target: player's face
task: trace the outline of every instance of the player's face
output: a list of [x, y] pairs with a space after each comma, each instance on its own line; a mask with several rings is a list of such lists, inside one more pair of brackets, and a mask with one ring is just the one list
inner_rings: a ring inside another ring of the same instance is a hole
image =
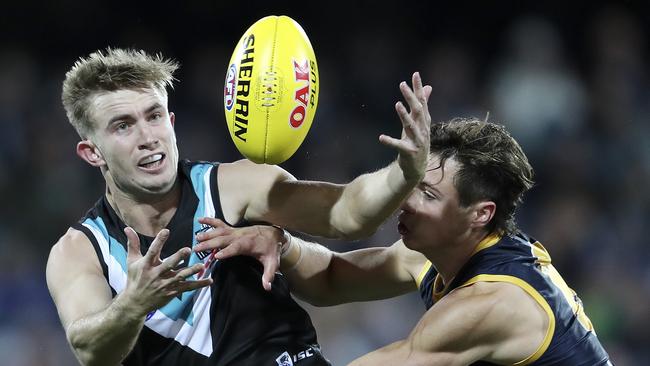
[[94, 131], [91, 139], [103, 159], [103, 171], [109, 188], [116, 189], [128, 194], [158, 194], [170, 192], [175, 182], [177, 174], [178, 152], [175, 134], [173, 127], [174, 115], [169, 113], [167, 107], [167, 97], [157, 89], [143, 89], [139, 90], [120, 90], [102, 93], [96, 96], [91, 104], [91, 114], [94, 124]]
[[453, 184], [455, 176], [459, 166], [455, 159], [447, 159], [443, 169], [439, 165], [439, 160], [436, 156], [432, 156], [429, 161], [424, 179], [414, 190], [402, 206], [399, 216], [398, 229], [406, 246], [414, 250], [424, 252], [457, 242], [463, 235], [467, 235], [470, 224], [470, 209], [461, 207], [457, 190]]

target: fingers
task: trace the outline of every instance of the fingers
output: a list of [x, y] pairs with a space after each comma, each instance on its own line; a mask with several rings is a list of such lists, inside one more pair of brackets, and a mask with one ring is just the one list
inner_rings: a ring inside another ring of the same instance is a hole
[[426, 85], [424, 88], [425, 102], [428, 102], [430, 98], [432, 91], [432, 87], [430, 85]]
[[189, 267], [183, 268], [183, 269], [176, 272], [174, 276], [176, 281], [181, 281], [185, 280], [189, 277], [200, 272], [204, 269], [205, 269], [205, 265], [202, 263], [197, 263]]
[[201, 233], [204, 234], [210, 234], [196, 238], [200, 241], [193, 247], [193, 251], [198, 252], [211, 250], [218, 249], [222, 249], [228, 246], [233, 239], [230, 235], [225, 234]]
[[149, 263], [153, 264], [160, 258], [160, 254], [165, 243], [169, 237], [169, 233], [170, 233], [168, 229], [162, 229], [155, 237], [145, 256], [149, 262]]
[[278, 255], [274, 257], [276, 258], [266, 257], [261, 260], [264, 270], [262, 277], [262, 282], [263, 286], [266, 291], [271, 291], [272, 283], [274, 279], [275, 273], [279, 266], [279, 260]]
[[127, 227], [123, 230], [127, 237], [127, 263], [130, 263], [142, 257], [140, 246], [140, 241], [138, 235], [131, 227]]
[[201, 217], [203, 218], [199, 218], [198, 222], [202, 224], [208, 225], [213, 227], [214, 228], [225, 228], [229, 227], [228, 225], [221, 220], [216, 218], [210, 217]]
[[158, 266], [156, 268], [159, 276], [164, 276], [163, 274], [168, 271], [172, 270], [177, 267], [180, 263], [188, 258], [192, 251], [186, 247], [180, 249], [172, 255], [167, 258]]
[[412, 80], [413, 90], [418, 99], [422, 102], [425, 98], [424, 99], [424, 94], [422, 81], [419, 72], [415, 72], [412, 76]]
[[[416, 90], [421, 94], [421, 98], [408, 86], [406, 82], [400, 82], [400, 89], [403, 96], [410, 108], [411, 112], [416, 118], [423, 113], [424, 92], [422, 87]], [[421, 80], [419, 84], [421, 85]]]
[[239, 255], [243, 254], [241, 246], [236, 243], [231, 243], [229, 238], [224, 238], [225, 240], [222, 246], [222, 249], [215, 253], [215, 259], [221, 260]]
[[213, 282], [212, 278], [205, 278], [205, 279], [186, 281], [176, 282], [169, 284], [165, 293], [166, 296], [175, 297], [182, 293], [195, 290], [201, 288], [205, 287], [210, 286]]
[[402, 123], [404, 133], [408, 136], [412, 138], [417, 131], [417, 125], [404, 106], [401, 102], [397, 102], [395, 106], [396, 111]]
[[379, 141], [386, 146], [390, 147], [397, 150], [400, 152], [408, 150], [408, 147], [407, 142], [403, 141], [405, 140], [397, 139], [383, 134], [379, 136]]
[[[211, 277], [195, 280], [191, 278], [205, 269], [205, 265], [202, 263], [197, 263], [193, 265], [179, 270], [178, 271], [168, 270], [163, 273], [167, 274], [166, 279], [162, 282], [162, 286], [165, 290], [164, 291], [165, 296], [176, 296], [181, 293], [212, 285], [213, 281]], [[184, 248], [178, 251], [174, 256], [168, 258], [160, 267], [166, 266], [168, 261], [174, 261], [178, 259], [177, 254], [189, 254], [190, 252], [188, 248]]]
[[199, 219], [199, 223], [212, 226], [212, 229], [200, 233], [196, 235], [197, 245], [194, 246], [194, 250], [198, 252], [213, 249], [220, 248], [223, 244], [223, 240], [219, 239], [220, 237], [233, 233], [234, 229], [222, 221], [222, 220], [210, 217], [204, 217]]

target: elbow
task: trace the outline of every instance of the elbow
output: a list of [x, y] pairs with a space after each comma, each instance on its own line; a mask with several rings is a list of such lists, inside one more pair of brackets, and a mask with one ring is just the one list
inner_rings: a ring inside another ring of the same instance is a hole
[[97, 364], [96, 360], [93, 358], [93, 354], [88, 348], [89, 344], [83, 338], [73, 333], [69, 333], [67, 337], [70, 345], [75, 356], [81, 365], [86, 366], [92, 366]]
[[335, 228], [339, 228], [334, 232], [334, 237], [337, 238], [348, 241], [355, 241], [365, 239], [373, 235], [382, 223], [381, 221], [376, 223], [365, 219], [363, 224], [357, 220], [347, 217], [349, 218], [340, 221], [331, 225]]
[[99, 356], [98, 358], [97, 355], [92, 348], [92, 341], [90, 341], [85, 337], [80, 334], [76, 334], [75, 332], [68, 332], [67, 338], [72, 350], [80, 365], [85, 366], [107, 366], [106, 360], [102, 360]]
[[340, 239], [348, 241], [356, 241], [360, 240], [365, 239], [373, 235], [376, 231], [376, 227], [367, 228], [361, 227], [357, 227], [359, 228], [354, 228], [341, 233]]
[[80, 365], [85, 366], [93, 366], [97, 364], [96, 360], [93, 357], [92, 353], [88, 350], [86, 345], [79, 341], [72, 339], [69, 336], [68, 340], [74, 354], [78, 361]]

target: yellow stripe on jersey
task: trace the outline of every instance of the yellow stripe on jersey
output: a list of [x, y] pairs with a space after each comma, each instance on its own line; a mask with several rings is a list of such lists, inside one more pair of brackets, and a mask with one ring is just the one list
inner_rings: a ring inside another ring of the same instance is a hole
[[547, 301], [538, 291], [525, 281], [517, 277], [506, 275], [502, 275], [480, 274], [470, 279], [460, 286], [458, 288], [466, 287], [477, 282], [505, 282], [513, 284], [521, 288], [533, 298], [544, 310], [547, 314], [549, 319], [549, 323], [545, 337], [543, 341], [534, 353], [528, 357], [514, 364], [515, 365], [527, 365], [535, 361], [541, 357], [547, 349], [551, 342], [555, 327], [555, 317]]
[[432, 264], [428, 259], [423, 266], [419, 274], [416, 279], [416, 284], [419, 289], [425, 276], [429, 270], [431, 268]]
[[539, 259], [537, 261], [540, 265], [540, 269], [562, 293], [564, 298], [571, 307], [579, 322], [586, 330], [594, 331], [593, 325], [585, 313], [584, 309], [574, 290], [571, 289], [551, 263], [551, 257], [540, 242], [536, 242], [532, 244], [532, 254]]
[[542, 272], [548, 276], [553, 284], [560, 290], [564, 298], [571, 307], [573, 312], [584, 329], [590, 331], [594, 331], [594, 328], [590, 320], [585, 313], [582, 303], [577, 296], [574, 290], [569, 287], [553, 265], [548, 264], [540, 266]]
[[486, 237], [482, 240], [478, 244], [472, 253], [472, 255], [473, 255], [480, 251], [488, 248], [496, 244], [501, 238], [501, 236], [496, 234], [491, 234]]
[[548, 252], [538, 240], [531, 245], [532, 251], [532, 255], [538, 258], [537, 262], [543, 265], [552, 263], [551, 262], [551, 258], [549, 253]]

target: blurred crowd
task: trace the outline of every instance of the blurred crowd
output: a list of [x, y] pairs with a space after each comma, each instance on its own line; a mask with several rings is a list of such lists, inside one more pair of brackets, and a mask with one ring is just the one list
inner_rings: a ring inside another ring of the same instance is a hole
[[[315, 47], [321, 78], [319, 105], [312, 129], [299, 151], [282, 166], [299, 178], [344, 183], [359, 174], [385, 166], [396, 154], [377, 142], [380, 132], [398, 136], [401, 126], [392, 106], [400, 98], [398, 83], [417, 70], [433, 88], [429, 109], [435, 122], [458, 116], [473, 116], [504, 124], [523, 147], [536, 171], [536, 183], [517, 214], [520, 227], [545, 245], [559, 271], [580, 296], [600, 338], [616, 365], [650, 365], [650, 251], [642, 230], [650, 223], [650, 80], [648, 13], [628, 2], [572, 7], [564, 13], [558, 9], [478, 8], [473, 12], [428, 4], [366, 12], [369, 2], [348, 2], [349, 9], [319, 9], [320, 13], [294, 8], [262, 8], [240, 16], [241, 6], [186, 4], [183, 9], [138, 9], [124, 16], [116, 5], [90, 9], [73, 1], [63, 1], [70, 13], [44, 4], [40, 18], [26, 26], [4, 14], [9, 29], [0, 36], [0, 358], [3, 365], [18, 366], [75, 365], [45, 283], [45, 264], [51, 245], [104, 193], [102, 176], [75, 156], [77, 136], [67, 120], [60, 102], [61, 81], [74, 60], [104, 46], [136, 47], [179, 59], [182, 65], [175, 90], [170, 94], [170, 109], [176, 113], [176, 128], [182, 158], [232, 162], [240, 157], [226, 130], [222, 104], [223, 82], [230, 54], [241, 33], [258, 18], [270, 14], [288, 14], [302, 24]], [[344, 364], [357, 356], [406, 336], [425, 310], [417, 294], [389, 300], [324, 308], [309, 307], [324, 352], [336, 366]], [[341, 251], [372, 245], [388, 245], [399, 238], [393, 217], [370, 239], [351, 243], [318, 239], [324, 244]], [[31, 11], [15, 8], [18, 16], [27, 16]]]

